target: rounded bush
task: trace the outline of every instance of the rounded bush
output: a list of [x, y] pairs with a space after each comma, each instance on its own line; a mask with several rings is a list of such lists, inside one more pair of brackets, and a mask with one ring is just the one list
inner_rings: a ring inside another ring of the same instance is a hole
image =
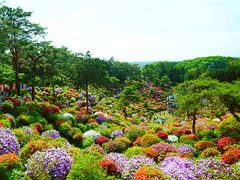
[[238, 149], [231, 149], [227, 151], [223, 154], [221, 158], [224, 163], [229, 164], [233, 164], [239, 161], [240, 159], [240, 148], [236, 148]]
[[153, 134], [146, 134], [142, 137], [141, 144], [143, 147], [148, 147], [152, 145], [160, 142], [160, 140], [157, 135]]
[[198, 142], [194, 145], [194, 147], [195, 149], [203, 151], [204, 150], [209, 147], [212, 147], [216, 145], [212, 142], [208, 141], [200, 141]]
[[26, 169], [26, 174], [30, 177], [34, 179], [38, 177], [43, 174], [45, 174], [48, 178], [65, 179], [71, 167], [73, 161], [69, 153], [63, 148], [52, 148], [48, 149], [45, 149], [41, 151], [38, 151], [33, 154], [30, 159], [27, 160]]
[[19, 154], [20, 145], [19, 144], [16, 137], [12, 132], [10, 129], [0, 128], [0, 155], [5, 154], [14, 153]]

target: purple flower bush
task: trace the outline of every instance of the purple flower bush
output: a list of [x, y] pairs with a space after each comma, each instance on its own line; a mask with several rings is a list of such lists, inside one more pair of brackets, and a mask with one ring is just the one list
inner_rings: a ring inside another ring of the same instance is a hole
[[110, 136], [111, 138], [120, 137], [118, 136], [122, 136], [125, 134], [120, 130], [115, 130], [114, 132], [113, 130]]
[[128, 161], [128, 158], [122, 154], [120, 153], [110, 153], [106, 155], [105, 155], [104, 159], [108, 159], [114, 161], [117, 166], [117, 171], [118, 173], [122, 173], [125, 168], [126, 165]]
[[49, 130], [44, 132], [43, 132], [41, 136], [44, 137], [48, 137], [52, 139], [54, 139], [60, 137], [60, 135], [58, 131], [54, 130]]
[[211, 177], [211, 179], [221, 179], [225, 176], [226, 177], [232, 177], [234, 176], [234, 172], [232, 168], [227, 164], [224, 163], [219, 160], [212, 158], [207, 158], [205, 159], [204, 159], [197, 161], [197, 167], [202, 171], [208, 172], [207, 173], [207, 177]]
[[196, 150], [192, 147], [188, 145], [184, 144], [177, 147], [177, 152], [181, 154], [193, 154], [195, 151]]
[[0, 155], [5, 154], [14, 153], [19, 154], [20, 145], [19, 144], [16, 137], [12, 132], [11, 129], [1, 128], [0, 129]]
[[145, 166], [150, 166], [157, 167], [154, 161], [154, 160], [144, 156], [137, 155], [135, 156], [134, 156], [128, 160], [128, 161], [124, 166], [122, 174], [123, 179], [132, 180], [134, 179], [134, 174], [140, 167]]
[[95, 99], [95, 97], [93, 96], [91, 96], [87, 99], [91, 102], [93, 102]]
[[34, 133], [32, 129], [26, 126], [22, 127], [22, 128], [24, 132], [24, 133], [29, 134], [33, 134]]
[[99, 124], [106, 121], [106, 119], [104, 118], [105, 117], [100, 116], [96, 117], [96, 120]]
[[172, 156], [168, 157], [167, 157], [162, 161], [161, 166], [162, 171], [167, 175], [169, 175], [172, 179], [185, 180], [196, 180], [201, 176], [205, 176], [205, 178], [208, 174], [206, 171], [199, 168], [191, 161], [184, 158], [183, 158]]
[[34, 179], [43, 175], [47, 176], [47, 178], [55, 179], [60, 180], [65, 179], [70, 169], [73, 162], [73, 161], [69, 153], [63, 148], [52, 148], [48, 149], [45, 149], [41, 151], [38, 151], [33, 154], [30, 159], [27, 160], [26, 169], [26, 174], [33, 179]]

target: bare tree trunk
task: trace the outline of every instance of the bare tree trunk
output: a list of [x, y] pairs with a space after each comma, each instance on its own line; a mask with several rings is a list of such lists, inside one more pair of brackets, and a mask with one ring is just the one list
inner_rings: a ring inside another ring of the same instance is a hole
[[34, 61], [33, 68], [33, 73], [32, 86], [32, 99], [34, 102], [35, 98], [35, 83], [36, 69], [36, 64]]
[[124, 106], [124, 116], [126, 120], [127, 117], [127, 106]]
[[13, 67], [15, 71], [15, 77], [16, 83], [17, 95], [20, 96], [20, 88], [19, 84], [20, 86], [19, 73], [19, 53], [17, 49], [15, 47], [12, 52], [13, 54], [12, 60], [13, 62]]
[[89, 96], [88, 91], [88, 84], [86, 84], [86, 107], [87, 113], [89, 113], [89, 109], [88, 96]]
[[195, 128], [196, 124], [196, 112], [198, 111], [194, 110], [193, 116], [193, 120], [192, 129], [193, 134], [197, 133], [196, 132]]

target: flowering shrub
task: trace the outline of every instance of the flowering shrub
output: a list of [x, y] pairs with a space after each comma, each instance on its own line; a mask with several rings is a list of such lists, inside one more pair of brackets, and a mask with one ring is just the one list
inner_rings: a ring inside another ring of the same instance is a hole
[[163, 131], [158, 131], [157, 134], [159, 138], [163, 139], [167, 139], [168, 137], [168, 136], [167, 132]]
[[217, 143], [217, 146], [220, 151], [223, 152], [226, 150], [227, 150], [227, 149], [229, 146], [234, 144], [234, 140], [232, 138], [226, 137], [222, 137], [224, 138], [220, 138]]
[[184, 156], [182, 157], [187, 156], [192, 156], [194, 154], [195, 150], [194, 148], [188, 145], [184, 144], [182, 145], [181, 145], [177, 147], [177, 152], [181, 155], [179, 156]]
[[105, 154], [104, 150], [101, 146], [97, 144], [94, 144], [90, 146], [85, 149], [84, 149], [83, 153], [85, 154], [88, 153], [95, 151], [96, 151], [101, 154]]
[[180, 129], [173, 131], [173, 134], [179, 137], [184, 134], [191, 134], [191, 130], [184, 128], [182, 129]]
[[167, 139], [167, 141], [172, 142], [173, 143], [178, 141], [178, 137], [174, 135], [169, 135]]
[[1, 111], [4, 113], [11, 113], [12, 112], [14, 108], [14, 104], [10, 101], [6, 100], [8, 101], [4, 101], [1, 105]]
[[19, 152], [20, 146], [15, 135], [14, 135], [10, 129], [0, 128], [0, 155], [5, 154], [11, 153], [15, 153], [18, 154]]
[[117, 137], [119, 138], [115, 138], [113, 142], [115, 147], [115, 152], [122, 152], [126, 150], [127, 150], [127, 149], [131, 144], [131, 142], [128, 138], [124, 137]]
[[24, 133], [29, 134], [33, 134], [34, 133], [33, 129], [32, 129], [28, 127], [25, 126], [23, 127], [22, 128], [24, 132]]
[[164, 153], [165, 154], [171, 152], [177, 152], [177, 148], [172, 144], [167, 143], [163, 142], [164, 143], [159, 143], [151, 146], [153, 149], [154, 147], [154, 149], [159, 156], [160, 153]]
[[133, 146], [140, 146], [141, 145], [142, 137], [138, 137], [133, 143]]
[[111, 138], [120, 137], [118, 136], [122, 136], [125, 134], [120, 130], [115, 130], [114, 132], [113, 130], [110, 136]]
[[167, 175], [168, 175], [173, 179], [177, 179], [181, 180], [190, 179], [195, 180], [202, 175], [206, 174], [206, 172], [200, 169], [191, 161], [184, 158], [182, 158], [174, 156], [169, 156], [171, 157], [167, 157], [162, 161], [161, 166], [162, 171]]
[[96, 144], [102, 145], [104, 143], [109, 141], [110, 140], [106, 137], [101, 135], [99, 136], [95, 139]]
[[74, 158], [74, 162], [69, 173], [67, 177], [67, 179], [72, 180], [78, 179], [85, 180], [104, 180], [106, 179], [105, 172], [101, 166], [99, 162], [99, 157], [101, 158], [103, 157], [95, 153], [94, 155], [90, 154], [86, 154], [83, 156], [77, 156]]
[[54, 139], [60, 137], [60, 135], [58, 131], [54, 130], [49, 130], [44, 132], [43, 132], [41, 136], [44, 137], [48, 137], [52, 139]]
[[94, 145], [94, 140], [90, 137], [84, 139], [82, 144], [84, 148], [91, 146], [93, 143]]
[[3, 173], [5, 172], [3, 171], [8, 171], [16, 167], [20, 166], [20, 160], [18, 156], [14, 153], [9, 153], [11, 154], [6, 154], [0, 155], [0, 174]]
[[107, 120], [103, 117], [101, 116], [100, 116], [96, 117], [96, 119], [97, 123], [101, 124], [102, 123], [106, 121]]
[[221, 158], [224, 163], [229, 164], [233, 164], [239, 161], [240, 159], [240, 148], [236, 148], [238, 149], [231, 149], [227, 151], [223, 154]]
[[97, 132], [93, 130], [88, 130], [90, 131], [86, 131], [83, 135], [84, 140], [85, 139], [88, 138], [92, 138], [94, 140], [98, 137], [96, 136], [100, 136], [100, 133]]
[[199, 170], [205, 172], [204, 176], [206, 177], [205, 179], [209, 178], [210, 179], [225, 179], [227, 177], [232, 177], [234, 179], [233, 177], [234, 173], [233, 174], [233, 169], [229, 167], [230, 166], [216, 159], [212, 158], [205, 158], [207, 159], [198, 160], [196, 164]]
[[160, 142], [160, 140], [157, 135], [153, 134], [146, 134], [142, 137], [141, 144], [143, 147], [148, 147], [152, 145]]
[[204, 150], [209, 147], [212, 147], [216, 145], [212, 142], [208, 141], [200, 141], [198, 142], [194, 145], [194, 147], [195, 149], [203, 151]]
[[142, 166], [144, 167], [140, 167], [135, 173], [134, 176], [134, 180], [144, 180], [159, 179], [165, 179], [160, 170], [158, 170], [160, 169], [155, 167], [149, 166]]
[[116, 152], [116, 148], [115, 143], [111, 140], [110, 140], [107, 142], [102, 144], [102, 148], [103, 147], [105, 152], [109, 153], [112, 152]]
[[229, 116], [220, 123], [220, 126], [219, 131], [220, 137], [230, 137], [235, 138], [239, 136], [240, 132], [240, 122], [235, 118], [231, 115]]
[[139, 137], [143, 136], [145, 134], [145, 130], [140, 128], [141, 127], [135, 126], [131, 126], [130, 128], [129, 126], [127, 130], [126, 128], [126, 132], [125, 137], [126, 137], [132, 142], [134, 141]]
[[38, 177], [42, 174], [45, 174], [49, 176], [47, 177], [53, 178], [53, 177], [60, 180], [65, 178], [67, 175], [71, 167], [73, 161], [69, 153], [67, 153], [65, 149], [61, 148], [51, 148], [49, 149], [43, 149], [45, 150], [35, 152], [30, 159], [27, 160], [26, 169], [26, 174], [33, 179]]
[[117, 167], [117, 171], [118, 173], [122, 173], [128, 161], [128, 158], [122, 154], [120, 153], [110, 153], [106, 155], [105, 154], [104, 158], [107, 159], [114, 161], [114, 163], [115, 163]]
[[74, 119], [74, 116], [72, 114], [68, 113], [63, 113], [65, 114], [61, 114], [60, 119], [61, 119], [65, 121], [70, 121]]
[[35, 140], [37, 141], [32, 141], [27, 144], [21, 149], [20, 154], [21, 159], [24, 163], [29, 157], [30, 159], [30, 156], [36, 152], [36, 151], [46, 149], [50, 146], [49, 145], [46, 141], [40, 140]]
[[140, 155], [142, 151], [142, 147], [138, 146], [136, 146], [128, 148], [124, 154], [126, 156], [129, 158], [133, 157], [135, 155]]
[[201, 154], [202, 157], [205, 157], [216, 156], [220, 155], [220, 151], [218, 151], [216, 147], [208, 147], [210, 148], [206, 148]]
[[102, 159], [104, 160], [100, 161], [100, 165], [103, 166], [101, 167], [107, 170], [108, 174], [112, 174], [117, 173], [117, 167], [114, 161], [112, 160], [106, 159]]
[[133, 179], [134, 177], [135, 172], [141, 167], [144, 166], [153, 166], [154, 168], [155, 164], [154, 160], [144, 156], [133, 156], [133, 157], [129, 159], [127, 163], [125, 165], [123, 169], [122, 175], [123, 179]]
[[148, 148], [142, 148], [140, 156], [141, 155], [143, 155], [150, 158], [154, 158], [158, 155], [157, 154], [154, 148], [150, 147], [146, 147]]

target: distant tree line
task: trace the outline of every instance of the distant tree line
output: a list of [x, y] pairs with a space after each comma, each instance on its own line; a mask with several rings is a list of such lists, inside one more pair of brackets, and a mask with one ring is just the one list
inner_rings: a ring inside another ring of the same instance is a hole
[[142, 74], [144, 79], [152, 82], [157, 85], [159, 85], [166, 80], [173, 85], [183, 82], [187, 80], [191, 80], [196, 79], [200, 77], [209, 77], [213, 79], [216, 79], [222, 82], [224, 81], [231, 82], [240, 78], [240, 58], [231, 57], [213, 56], [208, 57], [202, 57], [194, 59], [177, 62], [171, 62], [167, 61], [155, 62], [144, 66], [142, 70]]

